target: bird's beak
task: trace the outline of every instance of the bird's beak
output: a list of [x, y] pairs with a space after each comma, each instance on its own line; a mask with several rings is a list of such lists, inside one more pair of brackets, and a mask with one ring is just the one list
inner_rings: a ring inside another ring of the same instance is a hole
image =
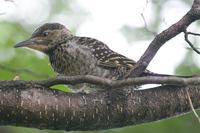
[[26, 47], [30, 48], [43, 52], [46, 50], [47, 50], [48, 46], [48, 44], [47, 46], [48, 42], [44, 40], [36, 38], [31, 38], [29, 39], [18, 43], [13, 47], [15, 48], [22, 47]]
[[36, 45], [36, 43], [34, 39], [30, 39], [17, 43], [14, 47], [14, 48], [23, 47], [28, 47], [32, 45]]

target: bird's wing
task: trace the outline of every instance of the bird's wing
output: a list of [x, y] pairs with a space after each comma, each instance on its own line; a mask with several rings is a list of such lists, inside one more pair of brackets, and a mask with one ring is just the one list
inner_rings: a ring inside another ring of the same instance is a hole
[[79, 44], [87, 46], [92, 52], [95, 57], [96, 57], [98, 61], [97, 60], [97, 65], [103, 67], [107, 69], [115, 69], [121, 67], [128, 69], [133, 68], [136, 62], [135, 61], [124, 56], [113, 51], [105, 44], [104, 43], [93, 38], [85, 37], [79, 37], [78, 42]]
[[135, 61], [132, 60], [124, 56], [114, 52], [111, 52], [111, 53], [106, 56], [107, 57], [101, 57], [103, 58], [99, 59], [98, 65], [106, 68], [116, 68], [123, 67], [127, 69], [133, 68], [135, 64]]
[[[135, 61], [124, 56], [111, 50], [107, 45], [102, 42], [92, 38], [86, 37], [76, 37], [78, 38], [77, 43], [78, 44], [86, 46], [92, 53], [93, 55], [97, 60], [97, 65], [101, 67], [106, 69], [110, 69], [114, 70], [114, 71], [118, 76], [117, 80], [118, 79], [123, 78], [126, 73], [127, 75], [127, 71], [128, 73], [130, 69], [134, 68], [136, 63]], [[145, 70], [142, 75], [145, 76], [149, 75], [153, 75], [154, 73], [148, 70]]]

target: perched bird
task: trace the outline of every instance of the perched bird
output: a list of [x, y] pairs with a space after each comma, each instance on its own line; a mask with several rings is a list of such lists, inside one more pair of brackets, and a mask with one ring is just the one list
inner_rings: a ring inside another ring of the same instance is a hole
[[[54, 70], [58, 73], [62, 75], [70, 76], [77, 75], [93, 75], [111, 79], [115, 80], [122, 79], [129, 70], [134, 67], [136, 63], [135, 61], [115, 52], [110, 49], [107, 45], [100, 41], [92, 38], [86, 37], [79, 37], [72, 34], [64, 25], [57, 23], [46, 23], [34, 31], [32, 35], [29, 39], [19, 43], [15, 45], [15, 48], [20, 47], [26, 47], [40, 51], [44, 53], [49, 56], [50, 62]], [[151, 72], [145, 69], [141, 76], [152, 75], [160, 75]]]

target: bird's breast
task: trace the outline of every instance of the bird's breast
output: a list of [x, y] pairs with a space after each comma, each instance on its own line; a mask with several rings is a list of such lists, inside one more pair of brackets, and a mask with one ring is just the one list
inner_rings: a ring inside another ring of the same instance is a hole
[[53, 68], [57, 73], [70, 76], [77, 75], [87, 75], [87, 74], [91, 75], [102, 76], [106, 75], [108, 71], [102, 68], [99, 68], [97, 65], [97, 60], [87, 48], [74, 45], [64, 45], [64, 44], [54, 50], [50, 56], [49, 54], [50, 61]]

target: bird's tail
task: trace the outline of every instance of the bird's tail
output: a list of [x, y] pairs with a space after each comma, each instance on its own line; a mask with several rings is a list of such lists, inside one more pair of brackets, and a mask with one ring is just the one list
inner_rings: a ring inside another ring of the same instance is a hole
[[191, 75], [187, 76], [175, 75], [161, 74], [156, 73], [148, 71], [146, 71], [141, 75], [144, 76], [151, 76], [164, 77], [174, 77], [187, 78], [197, 77], [197, 75], [193, 75], [189, 76]]

